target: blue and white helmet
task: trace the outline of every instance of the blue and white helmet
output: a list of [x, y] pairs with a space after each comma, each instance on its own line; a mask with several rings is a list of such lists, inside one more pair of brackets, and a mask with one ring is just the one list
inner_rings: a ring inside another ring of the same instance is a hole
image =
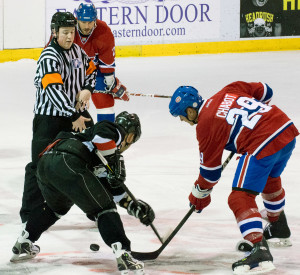
[[198, 90], [191, 86], [180, 86], [174, 93], [171, 99], [169, 106], [169, 110], [172, 116], [176, 117], [177, 116], [181, 115], [185, 117], [187, 117], [186, 109], [189, 107], [196, 109], [198, 113], [198, 111], [203, 102], [203, 101], [202, 97], [198, 94]]
[[97, 18], [97, 11], [94, 5], [92, 4], [87, 4], [81, 3], [76, 11], [76, 15], [78, 20], [83, 21], [89, 21], [87, 22], [95, 21]]

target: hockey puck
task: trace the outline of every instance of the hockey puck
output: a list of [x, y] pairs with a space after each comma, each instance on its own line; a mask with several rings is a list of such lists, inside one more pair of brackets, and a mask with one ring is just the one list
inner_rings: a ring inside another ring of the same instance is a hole
[[100, 247], [98, 244], [90, 244], [90, 249], [93, 251], [99, 251]]

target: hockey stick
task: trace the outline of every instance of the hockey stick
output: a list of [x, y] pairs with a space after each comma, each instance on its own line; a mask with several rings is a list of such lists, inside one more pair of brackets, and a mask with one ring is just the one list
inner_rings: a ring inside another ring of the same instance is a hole
[[[130, 197], [137, 206], [139, 206], [139, 204], [137, 200], [130, 190], [128, 188], [123, 182], [121, 185], [121, 186], [124, 190]], [[97, 155], [105, 166], [112, 172], [114, 172], [113, 171], [110, 166], [109, 166], [107, 161], [103, 155], [97, 150], [96, 153]], [[163, 240], [159, 234], [157, 230], [153, 224], [154, 223], [150, 223], [150, 225], [152, 229], [162, 244], [163, 244]]]
[[151, 97], [166, 98], [171, 98], [171, 96], [163, 95], [151, 94], [135, 93], [129, 93], [130, 96], [138, 96], [147, 97]]
[[[136, 199], [125, 184], [122, 184], [122, 187], [131, 198], [137, 206], [138, 205], [139, 205], [138, 201]], [[163, 245], [163, 240], [159, 234], [157, 230], [153, 224], [154, 223], [150, 223], [150, 225], [155, 234], [158, 238]]]
[[[171, 98], [172, 96], [163, 95], [151, 94], [135, 93], [128, 92], [129, 95], [132, 96], [150, 97], [165, 98]], [[114, 96], [114, 94], [112, 92], [108, 91], [95, 90], [94, 93], [97, 93], [110, 94]]]
[[[131, 253], [133, 257], [139, 260], [152, 260], [156, 259], [170, 242], [177, 233], [185, 223], [194, 211], [195, 210], [195, 206], [193, 205], [189, 210], [182, 220], [180, 222], [169, 236], [161, 246], [160, 248], [155, 251], [151, 252], [138, 252], [132, 251]], [[228, 157], [227, 157], [222, 166], [222, 171], [223, 171], [232, 158], [234, 154], [232, 151]]]
[[223, 171], [230, 161], [235, 154], [236, 153], [232, 152], [230, 154], [226, 159], [222, 165], [222, 171]]

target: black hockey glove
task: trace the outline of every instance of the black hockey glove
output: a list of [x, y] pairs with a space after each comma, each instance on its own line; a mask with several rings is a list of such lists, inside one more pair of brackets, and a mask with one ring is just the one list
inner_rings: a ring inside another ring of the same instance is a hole
[[[107, 180], [111, 187], [113, 188], [117, 188], [121, 186], [125, 181], [126, 177], [126, 173], [124, 160], [123, 156], [118, 152], [120, 151], [116, 151], [113, 157], [114, 158], [107, 159], [112, 171], [108, 169], [108, 173]], [[113, 161], [115, 162], [110, 162], [111, 159], [115, 160]]]
[[140, 220], [141, 222], [142, 223], [147, 226], [151, 224], [154, 220], [155, 218], [155, 214], [153, 210], [150, 205], [145, 202], [141, 200], [137, 200], [139, 204], [138, 206], [135, 204], [133, 200], [131, 200], [128, 205], [127, 210], [128, 214], [134, 216]]

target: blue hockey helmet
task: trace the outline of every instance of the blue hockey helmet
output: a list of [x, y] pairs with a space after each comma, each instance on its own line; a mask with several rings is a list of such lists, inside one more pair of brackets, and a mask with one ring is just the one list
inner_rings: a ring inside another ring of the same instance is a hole
[[95, 6], [92, 4], [87, 4], [81, 3], [76, 11], [76, 15], [78, 20], [83, 21], [89, 21], [87, 22], [95, 21], [97, 18], [97, 12]]
[[187, 116], [186, 109], [189, 107], [196, 109], [198, 111], [203, 102], [203, 101], [202, 97], [198, 94], [198, 90], [191, 86], [179, 86], [181, 87], [177, 88], [173, 95], [169, 104], [169, 110], [172, 116], [177, 116], [181, 115], [185, 117]]

